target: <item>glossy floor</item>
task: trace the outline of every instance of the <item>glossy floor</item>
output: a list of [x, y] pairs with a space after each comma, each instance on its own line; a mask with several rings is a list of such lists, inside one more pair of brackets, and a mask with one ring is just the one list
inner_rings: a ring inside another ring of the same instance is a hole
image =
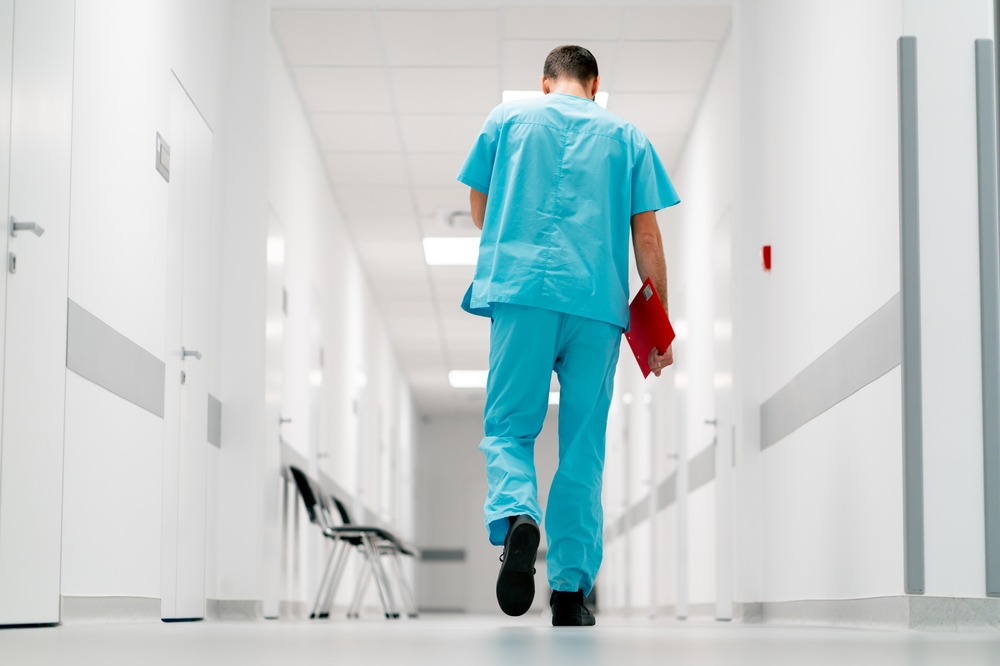
[[848, 664], [860, 666], [1000, 664], [1000, 634], [945, 634], [767, 626], [600, 618], [597, 628], [551, 628], [541, 617], [514, 619], [480, 616], [424, 616], [419, 620], [394, 623], [373, 620], [312, 622], [304, 621], [205, 622], [177, 624], [73, 624], [50, 628], [0, 630], [0, 664], [149, 665], [233, 664], [278, 666], [288, 664], [376, 664], [526, 666], [535, 664], [588, 666], [658, 664], [712, 666], [726, 664], [784, 666]]

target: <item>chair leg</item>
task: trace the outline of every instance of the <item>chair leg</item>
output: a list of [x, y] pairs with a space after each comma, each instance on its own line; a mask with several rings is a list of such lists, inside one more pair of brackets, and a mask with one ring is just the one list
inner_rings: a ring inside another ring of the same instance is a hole
[[369, 556], [381, 604], [386, 618], [389, 619], [398, 618], [398, 613], [395, 609], [390, 592], [386, 583], [384, 571], [381, 564], [381, 559], [377, 549], [368, 534], [364, 534], [362, 538]]
[[392, 555], [392, 560], [398, 580], [404, 607], [409, 617], [414, 618], [418, 617], [418, 610], [415, 603], [410, 589], [405, 577], [398, 550], [393, 550]]
[[354, 597], [348, 610], [347, 618], [358, 618], [363, 599], [372, 571], [371, 564], [366, 557], [361, 575], [359, 578]]
[[330, 612], [335, 601], [337, 591], [345, 570], [348, 557], [352, 549], [350, 545], [345, 542], [340, 555], [334, 569], [334, 573], [331, 579], [327, 596], [325, 601], [320, 611], [320, 617], [329, 617]]
[[331, 567], [338, 550], [338, 546], [339, 542], [335, 542], [325, 565], [324, 572], [318, 587], [310, 618], [314, 619], [318, 617], [319, 610], [327, 584], [328, 579], [331, 574]]
[[322, 619], [329, 617], [329, 613], [339, 580], [339, 574], [343, 567], [349, 553], [349, 547], [346, 543], [341, 545], [342, 542], [338, 541], [338, 546], [340, 546], [337, 557], [332, 567], [330, 576], [327, 583], [322, 603], [319, 610], [318, 617]]

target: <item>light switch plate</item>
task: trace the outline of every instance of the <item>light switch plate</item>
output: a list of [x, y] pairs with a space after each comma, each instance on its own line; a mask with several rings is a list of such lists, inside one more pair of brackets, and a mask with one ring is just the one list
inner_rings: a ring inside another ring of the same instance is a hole
[[156, 134], [156, 169], [169, 184], [170, 178], [170, 148], [159, 133]]

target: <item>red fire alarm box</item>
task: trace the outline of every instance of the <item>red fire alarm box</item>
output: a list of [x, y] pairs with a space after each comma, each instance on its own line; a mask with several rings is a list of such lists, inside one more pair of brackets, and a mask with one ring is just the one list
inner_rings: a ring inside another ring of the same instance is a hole
[[764, 245], [761, 253], [764, 271], [770, 271], [771, 269], [772, 260], [771, 245]]

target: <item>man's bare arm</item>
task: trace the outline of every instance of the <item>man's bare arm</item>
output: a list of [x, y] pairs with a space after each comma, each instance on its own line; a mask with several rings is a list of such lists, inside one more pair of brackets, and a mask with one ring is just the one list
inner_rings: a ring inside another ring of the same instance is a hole
[[[647, 211], [633, 216], [631, 220], [632, 234], [637, 267], [641, 281], [650, 278], [658, 293], [665, 309], [669, 312], [668, 306], [666, 264], [661, 236], [654, 211]], [[672, 347], [662, 352], [656, 349], [652, 350], [648, 359], [650, 368], [658, 377], [663, 369], [673, 363]]]
[[483, 227], [488, 196], [487, 194], [479, 191], [474, 188], [470, 188], [470, 206], [472, 219], [476, 227], [481, 230]]

